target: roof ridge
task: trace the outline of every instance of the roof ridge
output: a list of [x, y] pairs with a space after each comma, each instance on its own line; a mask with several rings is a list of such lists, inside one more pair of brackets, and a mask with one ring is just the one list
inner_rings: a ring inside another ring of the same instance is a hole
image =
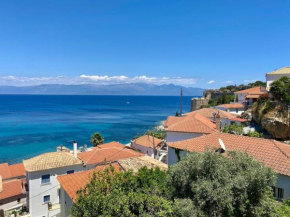
[[[214, 128], [212, 128], [205, 123], [201, 120], [197, 118], [195, 119], [197, 120], [201, 123], [207, 127], [212, 130], [217, 130]], [[206, 117], [199, 114], [197, 115], [203, 118], [207, 119], [212, 123], [213, 123], [210, 119]], [[195, 117], [197, 114], [196, 112]]]
[[286, 159], [287, 157], [289, 161], [290, 159], [290, 157], [279, 147], [278, 146], [276, 143], [276, 140], [270, 140], [274, 145], [282, 154], [286, 156]]

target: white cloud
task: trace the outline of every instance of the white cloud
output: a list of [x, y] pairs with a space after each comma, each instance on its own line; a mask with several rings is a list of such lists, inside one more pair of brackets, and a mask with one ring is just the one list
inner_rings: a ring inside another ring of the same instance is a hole
[[216, 82], [214, 80], [210, 80], [207, 84], [211, 84]]
[[144, 75], [140, 76], [130, 77], [123, 75], [119, 76], [97, 75], [86, 75], [84, 74], [77, 77], [56, 76], [54, 77], [28, 77], [6, 76], [0, 77], [0, 85], [24, 86], [38, 85], [45, 84], [93, 84], [106, 85], [111, 84], [134, 83], [144, 83], [160, 85], [165, 84], [173, 84], [185, 86], [191, 86], [197, 82], [196, 78], [167, 77], [148, 77]]
[[221, 83], [225, 83], [228, 84], [234, 82], [232, 81], [226, 81]]
[[258, 80], [244, 80], [244, 83], [249, 83], [257, 81]]

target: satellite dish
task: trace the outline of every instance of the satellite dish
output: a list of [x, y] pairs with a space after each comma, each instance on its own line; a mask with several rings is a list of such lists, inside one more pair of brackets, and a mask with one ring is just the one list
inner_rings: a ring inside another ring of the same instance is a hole
[[222, 152], [226, 151], [226, 149], [223, 141], [219, 138], [219, 143], [221, 147], [221, 149], [224, 151]]

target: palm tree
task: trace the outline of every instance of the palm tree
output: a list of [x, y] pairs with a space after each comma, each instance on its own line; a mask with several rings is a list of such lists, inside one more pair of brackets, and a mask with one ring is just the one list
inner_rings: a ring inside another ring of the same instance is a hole
[[104, 139], [100, 133], [96, 132], [97, 133], [94, 133], [91, 137], [90, 141], [94, 147], [95, 147], [104, 143]]

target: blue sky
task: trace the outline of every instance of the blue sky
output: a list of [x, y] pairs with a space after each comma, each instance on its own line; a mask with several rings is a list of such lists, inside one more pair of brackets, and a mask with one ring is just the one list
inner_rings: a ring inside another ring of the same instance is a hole
[[286, 66], [290, 65], [290, 1], [274, 0], [245, 0], [241, 1], [225, 0], [198, 1], [194, 0], [134, 0], [52, 1], [10, 0], [0, 2], [0, 85], [26, 85], [46, 83], [115, 83], [129, 82], [172, 83], [195, 87], [213, 88], [222, 86], [226, 84], [239, 84], [258, 79], [265, 80], [265, 73]]

